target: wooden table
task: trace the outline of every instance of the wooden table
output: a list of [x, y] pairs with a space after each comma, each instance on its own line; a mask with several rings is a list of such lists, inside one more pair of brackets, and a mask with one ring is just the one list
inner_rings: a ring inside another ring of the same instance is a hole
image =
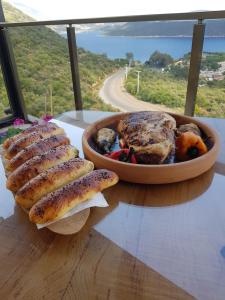
[[[139, 185], [122, 182], [107, 190], [104, 194], [110, 205], [108, 208], [94, 208], [85, 226], [78, 234], [70, 236], [63, 236], [52, 233], [47, 229], [37, 230], [35, 226], [31, 224], [23, 211], [15, 204], [11, 193], [6, 190], [4, 186], [5, 179], [2, 166], [0, 172], [1, 193], [0, 202], [0, 299], [126, 299], [195, 299], [214, 300], [225, 299], [225, 154], [225, 121], [217, 119], [204, 119], [217, 130], [221, 138], [221, 152], [215, 167], [199, 177], [182, 183], [155, 186], [151, 185]], [[64, 115], [60, 118], [80, 126], [84, 125], [84, 121]], [[90, 118], [98, 119], [99, 114], [94, 112]]]

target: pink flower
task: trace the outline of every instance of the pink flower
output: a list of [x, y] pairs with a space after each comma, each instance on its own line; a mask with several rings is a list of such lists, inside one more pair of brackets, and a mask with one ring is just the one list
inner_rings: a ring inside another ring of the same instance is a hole
[[16, 119], [15, 120], [13, 123], [14, 126], [22, 125], [26, 123], [25, 122], [23, 119], [18, 118]]
[[33, 121], [31, 126], [34, 126], [39, 124], [38, 120], [34, 120], [36, 121]]
[[50, 121], [50, 120], [54, 118], [52, 117], [54, 116], [50, 115], [47, 114], [43, 116], [42, 119], [43, 120], [46, 122]]

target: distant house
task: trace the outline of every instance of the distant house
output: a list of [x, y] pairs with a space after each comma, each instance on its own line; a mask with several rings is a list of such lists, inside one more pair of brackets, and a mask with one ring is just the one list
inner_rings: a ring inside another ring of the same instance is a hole
[[216, 71], [218, 72], [205, 70], [203, 71], [201, 71], [200, 74], [202, 78], [204, 78], [209, 81], [217, 80], [220, 81], [218, 80], [222, 80], [224, 79], [224, 75], [220, 72]]
[[183, 65], [183, 60], [180, 60], [175, 62], [174, 61], [174, 65]]
[[224, 79], [224, 75], [222, 74], [213, 74], [212, 76], [213, 80], [223, 80]]
[[206, 70], [202, 71], [201, 69], [200, 74], [201, 77], [206, 79], [207, 80], [212, 81], [213, 79], [213, 75], [214, 73], [215, 72]]

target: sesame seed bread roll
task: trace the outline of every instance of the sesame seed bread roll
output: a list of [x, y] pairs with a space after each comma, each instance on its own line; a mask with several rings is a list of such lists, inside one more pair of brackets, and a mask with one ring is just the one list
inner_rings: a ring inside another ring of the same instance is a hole
[[118, 176], [113, 172], [108, 170], [104, 170], [100, 169], [92, 172], [74, 181], [55, 191], [48, 194], [39, 200], [30, 210], [29, 215], [30, 221], [34, 223], [41, 224], [51, 221], [55, 220], [61, 217], [74, 207], [79, 204], [93, 197], [97, 193], [111, 186], [116, 184], [118, 181]]
[[49, 122], [45, 124], [39, 124], [34, 126], [30, 126], [30, 127], [24, 130], [20, 133], [12, 137], [11, 137], [4, 141], [3, 146], [4, 149], [8, 149], [10, 145], [22, 137], [23, 137], [28, 134], [35, 132], [42, 132], [43, 129], [44, 131], [46, 127], [51, 128], [58, 128], [58, 126], [56, 124]]
[[70, 144], [70, 140], [64, 135], [55, 135], [44, 139], [42, 139], [37, 142], [30, 145], [25, 148], [18, 153], [10, 160], [6, 163], [6, 170], [10, 172], [14, 171], [17, 168], [28, 160], [35, 156], [42, 154], [48, 151], [61, 145], [63, 145]]
[[16, 192], [26, 183], [31, 179], [38, 175], [42, 172], [54, 166], [66, 161], [70, 159], [78, 156], [78, 152], [75, 148], [70, 145], [63, 145], [49, 151], [41, 155], [36, 156], [32, 158], [23, 164], [10, 174], [8, 178], [6, 183], [6, 187], [11, 191]]
[[94, 169], [94, 164], [90, 161], [79, 158], [75, 158], [70, 160], [53, 167], [43, 172], [28, 182], [20, 189], [18, 191], [15, 197], [17, 203], [24, 207], [28, 209], [32, 207], [37, 201], [45, 195], [53, 191], [86, 174], [90, 172]]
[[26, 135], [22, 137], [10, 145], [10, 146], [5, 153], [5, 158], [8, 159], [12, 159], [15, 155], [21, 151], [26, 147], [40, 140], [54, 135], [58, 135], [61, 134], [61, 135], [65, 134], [64, 130], [62, 128], [56, 127], [45, 127], [47, 128], [43, 128], [42, 132], [34, 132]]

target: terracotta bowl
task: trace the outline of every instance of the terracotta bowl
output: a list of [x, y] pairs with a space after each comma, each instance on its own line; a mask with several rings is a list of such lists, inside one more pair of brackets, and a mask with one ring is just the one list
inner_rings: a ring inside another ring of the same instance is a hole
[[209, 151], [202, 156], [189, 161], [170, 164], [154, 165], [134, 164], [113, 160], [102, 155], [93, 149], [93, 138], [98, 130], [104, 127], [116, 128], [117, 125], [120, 120], [130, 113], [121, 113], [100, 120], [89, 126], [85, 131], [82, 138], [83, 151], [86, 158], [92, 161], [97, 169], [104, 168], [111, 170], [117, 173], [120, 179], [128, 182], [148, 184], [160, 184], [177, 182], [196, 177], [211, 168], [215, 162], [219, 151], [219, 137], [215, 131], [207, 125], [194, 118], [170, 113], [176, 120], [178, 126], [179, 125], [194, 122], [210, 140], [211, 145]]

